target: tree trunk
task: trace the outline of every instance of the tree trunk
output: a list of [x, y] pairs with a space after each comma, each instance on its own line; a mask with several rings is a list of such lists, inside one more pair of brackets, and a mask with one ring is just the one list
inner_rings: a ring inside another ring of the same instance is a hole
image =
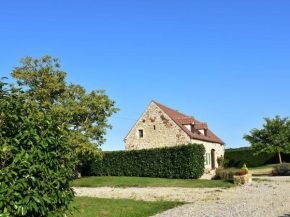
[[81, 166], [77, 166], [75, 172], [75, 178], [81, 178]]
[[279, 160], [280, 164], [282, 164], [281, 154], [279, 150], [278, 152]]

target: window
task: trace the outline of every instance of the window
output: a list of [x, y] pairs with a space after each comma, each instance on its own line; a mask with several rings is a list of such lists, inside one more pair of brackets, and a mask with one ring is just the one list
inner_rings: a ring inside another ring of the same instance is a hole
[[156, 126], [154, 124], [154, 130], [156, 130]]
[[143, 130], [139, 130], [139, 138], [143, 138]]

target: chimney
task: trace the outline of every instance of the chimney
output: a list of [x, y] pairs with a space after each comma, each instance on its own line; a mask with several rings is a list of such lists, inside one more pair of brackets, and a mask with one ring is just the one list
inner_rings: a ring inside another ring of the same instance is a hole
[[195, 128], [194, 125], [195, 127], [195, 122], [192, 122], [191, 125], [191, 132], [194, 133], [195, 132]]

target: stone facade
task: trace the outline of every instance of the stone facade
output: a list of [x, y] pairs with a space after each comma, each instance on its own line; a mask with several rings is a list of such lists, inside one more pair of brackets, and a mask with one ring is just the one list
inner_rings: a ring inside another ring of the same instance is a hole
[[[125, 139], [126, 146], [126, 150], [135, 150], [144, 149], [157, 148], [180, 145], [191, 143], [203, 144], [206, 150], [205, 159], [205, 168], [207, 172], [214, 168], [218, 167], [217, 158], [224, 155], [224, 144], [216, 142], [205, 141], [192, 138], [163, 110], [153, 101], [152, 101], [128, 134]], [[183, 125], [188, 129], [191, 129], [187, 125]], [[139, 131], [142, 131], [141, 136]]]
[[205, 167], [206, 171], [210, 171], [212, 168], [212, 150], [214, 150], [214, 152], [215, 158], [214, 156], [215, 161], [214, 164], [216, 168], [218, 167], [217, 158], [223, 156], [224, 156], [225, 148], [225, 146], [221, 144], [217, 143], [204, 141], [193, 139], [191, 139], [190, 142], [191, 143], [203, 144], [205, 148], [206, 151], [205, 156]]
[[[133, 127], [125, 139], [126, 146], [126, 150], [150, 149], [151, 148], [159, 148], [167, 146], [172, 146], [184, 144], [188, 144], [190, 141], [190, 137], [182, 130], [180, 128], [170, 117], [153, 102], [152, 101], [145, 111]], [[139, 138], [139, 130], [143, 130], [143, 138]]]

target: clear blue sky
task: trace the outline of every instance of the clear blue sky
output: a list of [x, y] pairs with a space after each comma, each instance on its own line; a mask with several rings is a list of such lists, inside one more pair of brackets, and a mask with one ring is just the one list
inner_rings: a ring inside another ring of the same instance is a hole
[[12, 0], [0, 2], [0, 77], [9, 75], [13, 66], [18, 64], [18, 59], [27, 55], [37, 58], [47, 54], [59, 58], [63, 70], [68, 73], [68, 81], [82, 85], [89, 91], [96, 89], [105, 89], [110, 98], [116, 101], [116, 106], [122, 110], [108, 121], [115, 127], [106, 135], [107, 141], [102, 150], [123, 150], [125, 146], [123, 139], [134, 123], [152, 100], [159, 102], [188, 115], [195, 116], [197, 120], [207, 122], [210, 129], [226, 142], [226, 148], [232, 148], [250, 145], [241, 138], [253, 128], [261, 128], [264, 117], [289, 116], [290, 106], [290, 0], [268, 1], [261, 0], [251, 1], [214, 0], [200, 1], [129, 1], [125, 0], [121, 1], [55, 1], [19, 1]]

